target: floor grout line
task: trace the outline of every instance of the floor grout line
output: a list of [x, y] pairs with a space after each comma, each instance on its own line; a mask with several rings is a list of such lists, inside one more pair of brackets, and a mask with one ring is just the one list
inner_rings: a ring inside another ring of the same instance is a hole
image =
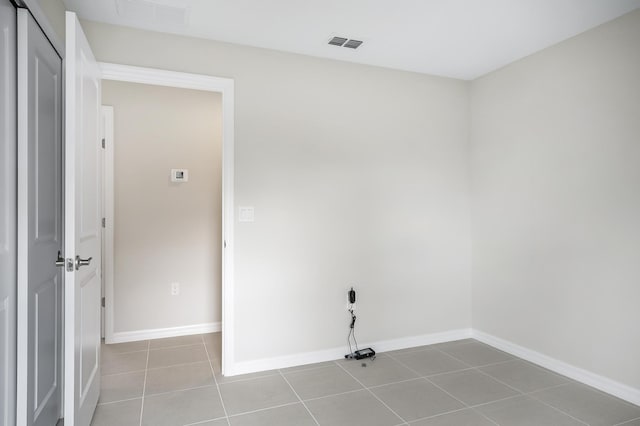
[[440, 349], [432, 346], [447, 344], [451, 342], [452, 346], [464, 345], [472, 343], [482, 343], [474, 339], [470, 338], [468, 342], [463, 342], [460, 340], [468, 340], [466, 339], [461, 339], [456, 341], [435, 343], [427, 345], [423, 345], [416, 347], [410, 347], [399, 349], [395, 349], [390, 351], [384, 352], [380, 352], [380, 354], [386, 354], [397, 353], [395, 354], [404, 353], [412, 353], [424, 351], [429, 350], [438, 350]]
[[561, 387], [567, 386], [571, 384], [572, 383], [561, 383], [563, 384], [559, 384], [542, 388], [534, 390], [534, 391], [527, 392], [523, 392], [523, 394], [529, 396], [535, 393], [544, 391]]
[[413, 423], [429, 419], [431, 419], [455, 413], [468, 410], [472, 410], [473, 412], [473, 409], [469, 407], [464, 407], [462, 408], [461, 408], [436, 414], [431, 416], [423, 417], [413, 420], [412, 421]]
[[202, 343], [204, 344], [211, 371], [218, 393], [223, 410], [225, 417], [227, 421], [227, 425], [230, 426], [230, 422], [224, 401], [221, 392], [220, 387], [216, 378], [216, 376], [211, 359], [209, 356], [208, 349], [206, 344], [204, 340], [204, 335], [201, 335]]
[[406, 379], [377, 385], [368, 386], [367, 389], [375, 389], [387, 386], [406, 383], [413, 381], [416, 381], [421, 379], [424, 377], [414, 377], [412, 378]]
[[534, 395], [535, 391], [531, 393], [526, 395], [533, 399], [567, 416], [583, 424], [588, 426], [589, 424], [581, 420], [562, 410], [542, 400]]
[[390, 407], [370, 389], [366, 386], [358, 379], [354, 376], [346, 369], [341, 365], [337, 363], [338, 367], [340, 368], [360, 384], [367, 391], [375, 398], [379, 401], [403, 422], [407, 425], [409, 424], [407, 420], [406, 420]]
[[516, 392], [520, 395], [524, 395], [525, 393], [514, 387], [506, 383], [477, 368], [476, 367], [475, 371], [503, 385]]
[[[497, 365], [513, 361], [513, 360], [517, 359], [508, 354], [509, 355], [509, 359], [481, 365], [475, 366], [439, 348], [435, 348], [441, 353], [467, 366], [471, 367], [470, 371], [476, 371], [487, 376], [488, 377], [495, 380], [496, 379], [480, 370], [480, 368]], [[472, 406], [467, 404], [472, 411], [496, 425], [499, 423], [477, 409], [477, 407], [485, 405], [486, 404], [477, 404]], [[504, 383], [500, 382], [502, 384], [517, 392], [517, 395], [501, 399], [503, 400], [510, 399], [523, 394], [522, 392]], [[429, 380], [433, 384], [446, 392], [446, 391], [434, 382]], [[496, 400], [485, 403], [490, 404], [501, 400]], [[476, 343], [485, 344], [476, 341]]]
[[147, 368], [147, 370], [153, 371], [175, 367], [190, 365], [210, 363], [211, 361], [208, 357], [207, 359], [199, 361], [181, 363], [158, 367]]
[[196, 422], [185, 424], [181, 426], [195, 426], [210, 422], [220, 420], [222, 419], [229, 420], [224, 416], [220, 417], [218, 417], [216, 418], [203, 420]]
[[425, 378], [436, 377], [452, 373], [468, 371], [475, 369], [475, 367], [469, 365], [461, 361], [463, 364], [467, 365], [467, 367], [460, 369], [437, 373], [427, 375], [423, 375], [419, 372], [411, 367], [403, 361], [392, 356], [389, 357], [409, 370], [418, 375], [418, 378]]
[[257, 413], [274, 409], [291, 406], [295, 405], [300, 404], [300, 401], [296, 401], [294, 402], [286, 403], [268, 407], [242, 412], [236, 413], [228, 416], [230, 419], [236, 417], [242, 416], [244, 415]]
[[105, 406], [113, 404], [119, 403], [136, 400], [138, 399], [142, 399], [142, 396], [137, 396], [139, 397], [128, 398], [120, 400], [98, 403], [97, 406]]
[[169, 391], [165, 391], [156, 393], [145, 394], [146, 399], [147, 398], [152, 398], [158, 396], [166, 395], [174, 393], [179, 393], [184, 392], [201, 389], [205, 389], [211, 387], [215, 387], [215, 383], [210, 385], [205, 385], [182, 389], [177, 389]]
[[316, 418], [306, 404], [295, 390], [291, 384], [287, 379], [281, 371], [280, 375], [283, 379], [288, 385], [291, 389], [300, 402], [307, 411], [312, 418], [316, 424], [318, 426], [320, 426], [320, 424]]
[[300, 372], [305, 372], [313, 370], [319, 370], [317, 369], [327, 368], [335, 366], [335, 361], [326, 361], [330, 365], [320, 365], [313, 367], [312, 365], [314, 364], [308, 364], [308, 368], [303, 367], [299, 368], [293, 367], [288, 367], [291, 368], [295, 368], [294, 370], [286, 371], [288, 368], [278, 369], [273, 371], [278, 371], [283, 374], [292, 374]]
[[138, 370], [135, 370], [117, 373], [103, 374], [101, 374], [101, 377], [109, 377], [121, 375], [138, 373], [142, 373], [146, 371], [146, 369], [142, 369]]
[[148, 367], [150, 347], [151, 342], [149, 341], [148, 340], [147, 351], [147, 357], [145, 369], [145, 375], [143, 384], [143, 388], [141, 404], [140, 413], [139, 425], [142, 426], [142, 422], [144, 409], [144, 403], [146, 388], [146, 386]]
[[[585, 422], [538, 398], [535, 394], [546, 390], [558, 388], [570, 385], [571, 381], [527, 392], [518, 389], [482, 370], [482, 368], [518, 361], [523, 361], [541, 370], [550, 374], [558, 375], [539, 366], [517, 357], [502, 361], [478, 366], [471, 365], [440, 349], [426, 347], [420, 350], [404, 352], [391, 353], [381, 353], [380, 358], [385, 357], [414, 373], [417, 377], [371, 386], [366, 386], [340, 363], [340, 359], [314, 364], [308, 364], [304, 367], [285, 372], [284, 369], [275, 369], [253, 377], [219, 383], [212, 363], [218, 358], [212, 358], [202, 334], [201, 337], [202, 343], [175, 346], [163, 348], [151, 349], [151, 340], [147, 341], [146, 360], [145, 370], [141, 370], [103, 375], [103, 377], [124, 375], [144, 372], [142, 396], [115, 401], [105, 402], [98, 405], [106, 405], [141, 399], [141, 403], [139, 423], [142, 426], [146, 398], [153, 396], [179, 392], [216, 386], [223, 410], [225, 416], [199, 421], [185, 426], [202, 424], [211, 421], [226, 419], [227, 425], [231, 425], [231, 418], [239, 416], [292, 405], [301, 403], [318, 426], [319, 423], [305, 402], [359, 392], [366, 389], [369, 393], [402, 421], [402, 426], [410, 423], [396, 412], [371, 390], [379, 388], [423, 379], [462, 404], [461, 408], [413, 420], [412, 422], [425, 420], [465, 410], [471, 410], [494, 424], [499, 424], [477, 409], [483, 406], [515, 398], [528, 397], [586, 426]], [[227, 412], [221, 392], [221, 385], [276, 376], [281, 375], [299, 401], [230, 415]], [[439, 376], [473, 370], [518, 393], [508, 397], [473, 405], [467, 404], [447, 391], [436, 383], [429, 379]], [[360, 384], [363, 388], [303, 400], [290, 383], [286, 376], [302, 372], [332, 367], [338, 367]], [[214, 384], [186, 389], [175, 390], [148, 395], [146, 389], [148, 372], [184, 365], [201, 364], [208, 361], [214, 380]], [[430, 350], [436, 351], [469, 367], [466, 368], [423, 376], [397, 357], [406, 354], [421, 352]], [[149, 362], [151, 351], [184, 347], [197, 346], [204, 345], [207, 357], [207, 361], [198, 361], [159, 367], [149, 368]], [[622, 426], [640, 419], [639, 417], [615, 424], [615, 426]], [[127, 354], [146, 351], [132, 351], [115, 354]], [[471, 341], [459, 344], [464, 345], [475, 342]], [[601, 392], [605, 396], [611, 397], [611, 395]]]
[[[496, 422], [486, 416], [482, 413], [476, 410], [438, 385], [432, 381], [427, 377], [421, 377], [421, 379], [425, 380], [445, 393], [462, 404], [464, 408], [469, 408], [492, 423], [499, 426]], [[401, 361], [402, 360], [395, 359], [396, 361], [416, 374], [420, 374], [415, 370], [410, 367]], [[462, 361], [458, 360], [462, 363], [466, 365], [470, 365]], [[435, 349], [442, 353], [446, 354], [445, 352]], [[468, 368], [464, 371], [469, 370]]]
[[640, 420], [640, 417], [636, 417], [638, 418], [634, 418], [615, 425], [613, 426], [622, 426], [638, 420]]
[[[511, 389], [517, 392], [522, 396], [528, 396], [557, 411], [572, 418], [573, 419], [581, 423], [588, 424], [574, 417], [560, 409], [549, 404], [533, 396], [521, 391], [518, 389], [494, 377], [480, 369], [476, 368], [478, 372]], [[538, 390], [534, 392], [541, 391]]]
[[443, 350], [439, 349], [436, 348], [435, 350], [444, 355], [450, 358], [467, 366], [471, 368], [477, 368], [477, 367], [472, 365], [467, 362], [456, 357], [450, 354]]
[[[255, 377], [236, 379], [234, 381], [233, 377], [238, 377], [236, 376], [231, 376], [227, 379], [220, 383], [220, 385], [224, 385], [232, 383], [236, 383], [241, 382], [270, 377], [276, 376], [280, 374], [277, 370], [269, 370], [270, 372], [268, 373], [257, 375]], [[260, 374], [258, 373], [247, 373], [250, 374]]]
[[307, 402], [314, 401], [328, 398], [332, 397], [345, 395], [353, 393], [362, 392], [360, 391], [367, 390], [364, 388], [358, 388], [360, 389], [351, 390], [337, 393], [333, 394], [320, 396], [318, 397], [308, 398], [303, 401]]

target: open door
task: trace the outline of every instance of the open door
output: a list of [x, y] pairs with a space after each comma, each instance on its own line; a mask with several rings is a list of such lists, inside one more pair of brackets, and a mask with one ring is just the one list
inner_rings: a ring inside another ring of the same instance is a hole
[[102, 209], [100, 111], [101, 84], [99, 68], [75, 14], [67, 11], [66, 15], [65, 138], [65, 351], [65, 371], [64, 416], [65, 426], [89, 426], [98, 400], [100, 387], [101, 245], [101, 215]]

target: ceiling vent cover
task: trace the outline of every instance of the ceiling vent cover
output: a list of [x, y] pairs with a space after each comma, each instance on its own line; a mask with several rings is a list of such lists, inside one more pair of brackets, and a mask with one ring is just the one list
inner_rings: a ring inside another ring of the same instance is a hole
[[346, 48], [357, 49], [363, 42], [359, 40], [350, 39], [342, 46]]
[[339, 37], [332, 37], [329, 41], [328, 43], [331, 45], [338, 46], [343, 46], [348, 40], [347, 38]]
[[343, 37], [334, 36], [329, 39], [328, 44], [335, 46], [348, 48], [353, 49], [357, 49], [364, 42], [360, 40], [350, 39]]

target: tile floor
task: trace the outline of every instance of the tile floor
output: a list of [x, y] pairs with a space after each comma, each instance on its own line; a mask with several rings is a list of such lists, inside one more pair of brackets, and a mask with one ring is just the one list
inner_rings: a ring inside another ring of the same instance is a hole
[[323, 425], [368, 426], [419, 425], [423, 426], [518, 425], [552, 426], [573, 425], [613, 425], [640, 426], [640, 408], [558, 375], [471, 339], [380, 354], [374, 361], [363, 362], [342, 360], [234, 377], [220, 376], [220, 333], [103, 346], [102, 385], [101, 397], [92, 424], [96, 426], [163, 425], [242, 426], [287, 426]]

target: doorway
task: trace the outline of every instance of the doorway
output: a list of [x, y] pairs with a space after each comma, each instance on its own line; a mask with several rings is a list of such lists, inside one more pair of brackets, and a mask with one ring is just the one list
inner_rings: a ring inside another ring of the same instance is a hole
[[[222, 355], [222, 371], [224, 375], [232, 348], [232, 334], [227, 331], [232, 322], [230, 309], [232, 274], [233, 199], [233, 80], [110, 64], [102, 64], [105, 104], [114, 103], [114, 108], [103, 107], [105, 122], [105, 256], [104, 260], [105, 340], [107, 344], [219, 331], [223, 330]], [[201, 150], [200, 158], [190, 158], [182, 154], [195, 149], [191, 128], [212, 126], [220, 132], [217, 159]], [[161, 107], [170, 112], [173, 107], [186, 111], [192, 106], [180, 99], [187, 94], [194, 97], [194, 104], [201, 101], [211, 103], [202, 113], [210, 115], [191, 122], [193, 110], [180, 120], [188, 123], [186, 129], [179, 130], [180, 123], [165, 128], [172, 117], [158, 118], [156, 109]], [[116, 130], [121, 125], [132, 127], [126, 140], [120, 140], [112, 133], [114, 121]], [[204, 267], [199, 276], [209, 283], [198, 283], [189, 269], [198, 264]], [[125, 93], [128, 105], [120, 104], [109, 98], [118, 92]], [[132, 293], [124, 294], [123, 289], [143, 280], [147, 282]], [[202, 233], [208, 233], [214, 242], [202, 245]], [[197, 311], [210, 309], [209, 318], [204, 321]], [[202, 297], [216, 299], [215, 306], [199, 301]], [[135, 132], [145, 127], [149, 130], [148, 139]], [[211, 281], [221, 283], [216, 296]], [[218, 219], [212, 214], [206, 214], [213, 208], [218, 210]], [[217, 160], [219, 173], [217, 179], [211, 174], [216, 168]], [[156, 98], [144, 106], [144, 97]], [[211, 203], [216, 197], [218, 201], [217, 208]], [[113, 196], [115, 190], [119, 191], [117, 201]], [[191, 265], [190, 258], [201, 260]], [[217, 98], [218, 112], [214, 113]], [[207, 280], [206, 274], [216, 278]], [[169, 97], [158, 98], [163, 93]], [[140, 253], [148, 253], [144, 259]]]

